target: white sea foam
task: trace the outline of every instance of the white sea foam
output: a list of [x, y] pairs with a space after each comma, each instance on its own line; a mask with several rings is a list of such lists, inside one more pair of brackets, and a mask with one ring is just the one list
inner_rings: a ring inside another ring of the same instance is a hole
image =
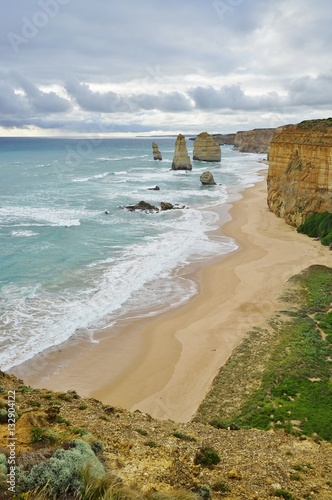
[[21, 230], [15, 231], [14, 229], [11, 233], [12, 236], [17, 237], [30, 237], [38, 235], [40, 233], [32, 232], [34, 231], [25, 230]]
[[93, 176], [78, 178], [73, 179], [72, 182], [86, 182], [94, 179], [98, 179], [106, 177], [109, 175], [109, 172], [103, 172], [105, 173], [97, 174]]
[[10, 286], [4, 288], [1, 308], [3, 312], [1, 320], [5, 330], [10, 325], [10, 339], [15, 338], [15, 345], [8, 344], [4, 353], [0, 355], [1, 365], [7, 369], [52, 345], [56, 345], [66, 340], [78, 331], [100, 328], [124, 314], [153, 314], [167, 307], [178, 305], [189, 299], [198, 290], [193, 282], [180, 278], [172, 279], [172, 270], [191, 261], [229, 251], [236, 247], [232, 241], [210, 241], [205, 232], [208, 225], [212, 230], [218, 219], [214, 213], [182, 210], [178, 212], [178, 220], [169, 220], [165, 217], [159, 217], [159, 225], [165, 230], [162, 237], [147, 236], [142, 243], [132, 245], [122, 252], [117, 260], [109, 259], [98, 262], [96, 266], [89, 265], [91, 278], [85, 289], [73, 293], [69, 289], [61, 294], [48, 291], [43, 287], [39, 287], [38, 291]]
[[67, 227], [80, 225], [80, 218], [86, 216], [87, 212], [83, 210], [76, 209], [56, 208], [21, 206], [6, 206], [4, 207], [0, 207], [0, 222], [2, 225], [21, 226], [67, 226]]

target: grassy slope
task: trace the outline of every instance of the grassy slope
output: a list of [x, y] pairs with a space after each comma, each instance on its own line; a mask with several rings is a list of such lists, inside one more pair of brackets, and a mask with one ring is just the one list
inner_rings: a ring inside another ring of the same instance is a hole
[[252, 331], [217, 376], [209, 393], [198, 410], [195, 420], [212, 423], [220, 427], [227, 426], [231, 423], [242, 428], [255, 428], [267, 430], [271, 428], [283, 428], [292, 433], [319, 437], [332, 442], [332, 315], [330, 311], [332, 295], [332, 269], [321, 266], [313, 266], [291, 279], [285, 292], [283, 298], [287, 310], [275, 315], [266, 329]]

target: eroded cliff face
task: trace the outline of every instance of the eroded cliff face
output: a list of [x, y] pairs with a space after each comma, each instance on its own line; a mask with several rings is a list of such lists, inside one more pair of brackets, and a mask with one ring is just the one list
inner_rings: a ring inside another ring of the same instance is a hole
[[263, 153], [267, 153], [272, 138], [275, 131], [275, 128], [268, 128], [264, 129], [255, 129], [247, 131], [240, 131], [236, 133], [234, 141], [234, 149], [235, 149], [241, 152]]
[[277, 128], [270, 145], [269, 154], [268, 189], [268, 206], [277, 216], [285, 219], [287, 223], [296, 226], [304, 222], [306, 218], [316, 212], [332, 212], [332, 118], [327, 119], [305, 121], [295, 125]]

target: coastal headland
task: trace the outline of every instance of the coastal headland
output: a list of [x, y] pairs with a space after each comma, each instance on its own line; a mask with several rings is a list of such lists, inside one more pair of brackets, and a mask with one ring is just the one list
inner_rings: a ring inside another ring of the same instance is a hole
[[320, 243], [300, 234], [268, 210], [266, 201], [267, 195], [266, 180], [244, 190], [241, 199], [234, 201], [229, 209], [229, 220], [214, 236], [221, 234], [234, 238], [239, 246], [237, 251], [208, 263], [201, 267], [190, 266], [186, 269], [182, 269], [180, 275], [196, 280], [199, 286], [199, 293], [185, 305], [152, 318], [128, 319], [115, 328], [101, 332], [98, 336], [99, 343], [92, 344], [82, 340], [69, 342], [58, 349], [42, 355], [12, 371], [29, 385], [56, 390], [76, 389], [80, 395], [100, 399], [103, 403], [118, 405], [133, 411], [137, 409], [154, 417], [187, 423], [193, 416], [208, 390], [216, 374], [251, 328], [261, 324], [272, 315], [278, 306], [278, 298], [284, 285], [291, 276], [314, 264], [330, 265], [331, 257], [329, 250]]

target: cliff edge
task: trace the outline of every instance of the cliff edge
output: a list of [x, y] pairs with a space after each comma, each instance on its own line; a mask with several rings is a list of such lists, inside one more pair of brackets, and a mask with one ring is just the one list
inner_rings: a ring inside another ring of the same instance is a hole
[[296, 125], [281, 127], [277, 129], [271, 141], [269, 150], [268, 193], [268, 205], [271, 211], [291, 225], [297, 226], [304, 222], [309, 216], [317, 212], [332, 212], [332, 118], [327, 119], [304, 121]]
[[269, 145], [275, 131], [275, 128], [265, 128], [263, 129], [255, 129], [247, 131], [238, 131], [235, 136], [234, 141], [234, 149], [241, 152], [246, 152], [257, 153], [259, 154], [268, 152]]

